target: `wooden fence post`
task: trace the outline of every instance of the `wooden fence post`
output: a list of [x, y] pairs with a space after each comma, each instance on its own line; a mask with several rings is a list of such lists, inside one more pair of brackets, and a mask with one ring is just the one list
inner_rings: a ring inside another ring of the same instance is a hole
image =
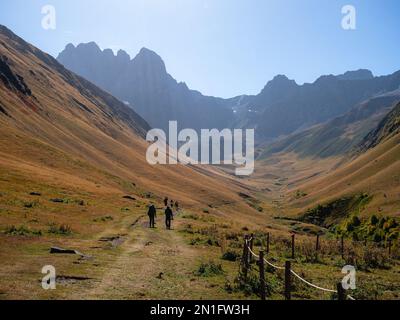
[[343, 260], [344, 258], [344, 236], [342, 236], [341, 239], [341, 256]]
[[261, 250], [259, 253], [259, 262], [258, 260], [259, 268], [260, 286], [260, 294], [261, 300], [266, 300], [266, 288], [265, 275], [264, 256], [264, 251]]
[[292, 234], [292, 254], [291, 258], [294, 259], [295, 257], [295, 234]]
[[246, 255], [245, 259], [246, 275], [247, 276], [248, 271], [250, 267], [250, 256], [251, 254], [249, 250], [249, 237], [247, 234], [246, 239], [247, 239], [246, 244]]
[[268, 231], [267, 236], [267, 240], [266, 249], [266, 253], [269, 254], [270, 250], [270, 234]]
[[345, 291], [343, 287], [341, 282], [337, 283], [337, 290], [338, 296], [338, 300], [346, 300], [346, 296]]
[[248, 267], [248, 245], [247, 243], [248, 237], [249, 236], [245, 235], [244, 240], [243, 250], [242, 261], [242, 267], [244, 278], [247, 279]]
[[[250, 249], [253, 251], [254, 235], [255, 234], [251, 234], [249, 244]], [[249, 263], [252, 263], [253, 261], [253, 256], [250, 252], [249, 254]]]
[[291, 300], [291, 263], [290, 261], [286, 261], [285, 266], [285, 299], [287, 300]]

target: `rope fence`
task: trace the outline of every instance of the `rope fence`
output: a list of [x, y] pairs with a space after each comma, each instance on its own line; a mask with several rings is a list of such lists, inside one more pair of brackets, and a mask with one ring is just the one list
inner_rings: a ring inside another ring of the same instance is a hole
[[[343, 287], [341, 282], [337, 283], [337, 288], [336, 290], [324, 288], [320, 286], [314, 284], [310, 282], [303, 278], [291, 268], [291, 262], [286, 260], [285, 267], [278, 266], [267, 260], [264, 256], [264, 252], [265, 251], [261, 250], [258, 256], [253, 250], [253, 243], [254, 237], [252, 236], [250, 237], [246, 235], [244, 240], [244, 244], [242, 261], [242, 265], [245, 277], [247, 277], [248, 270], [250, 265], [250, 261], [254, 258], [258, 259], [259, 271], [260, 271], [261, 297], [262, 301], [266, 299], [265, 272], [264, 274], [265, 264], [277, 270], [285, 270], [285, 296], [286, 300], [291, 300], [291, 275], [292, 275], [305, 284], [315, 289], [326, 292], [337, 294], [339, 300], [346, 300], [346, 298], [350, 300], [357, 300], [350, 295], [346, 295]], [[294, 250], [292, 245], [292, 257], [294, 257]], [[292, 235], [292, 244], [294, 244], [294, 238]]]

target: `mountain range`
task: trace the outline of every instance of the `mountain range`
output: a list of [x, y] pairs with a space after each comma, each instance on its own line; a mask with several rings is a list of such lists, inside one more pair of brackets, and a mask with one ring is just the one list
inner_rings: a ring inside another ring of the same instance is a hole
[[111, 49], [101, 50], [95, 42], [75, 46], [70, 43], [58, 56], [58, 61], [71, 70], [103, 88], [130, 105], [153, 127], [167, 128], [168, 120], [177, 120], [181, 128], [192, 128], [198, 130], [202, 128], [255, 128], [258, 142], [270, 141], [330, 120], [345, 113], [355, 106], [370, 98], [396, 90], [400, 85], [400, 71], [388, 76], [374, 77], [371, 71], [365, 69], [350, 71], [338, 76], [329, 75], [318, 78], [315, 82], [301, 85], [283, 75], [279, 75], [269, 82], [257, 96], [244, 95], [228, 99], [204, 96], [200, 92], [189, 89], [185, 83], [179, 83], [168, 74], [162, 58], [152, 51], [144, 48], [132, 59], [126, 52], [121, 50], [115, 56]]
[[275, 138], [303, 130], [313, 125], [327, 121], [345, 113], [358, 104], [376, 95], [394, 91], [400, 87], [400, 71], [388, 76], [374, 77], [367, 71], [357, 71], [338, 76], [322, 76], [311, 84], [298, 85], [293, 81], [284, 76], [278, 76], [267, 84], [260, 94], [254, 98], [250, 105], [250, 112], [246, 126], [251, 126], [257, 128], [257, 135], [262, 138]]
[[298, 133], [294, 133], [277, 141], [266, 145], [260, 158], [266, 158], [275, 153], [282, 153], [293, 152], [303, 157], [307, 157], [324, 158], [343, 155], [349, 152], [361, 142], [370, 131], [374, 129], [378, 124], [400, 100], [400, 89], [386, 94], [376, 96], [356, 105], [344, 114], [337, 117], [324, 123], [316, 125]]

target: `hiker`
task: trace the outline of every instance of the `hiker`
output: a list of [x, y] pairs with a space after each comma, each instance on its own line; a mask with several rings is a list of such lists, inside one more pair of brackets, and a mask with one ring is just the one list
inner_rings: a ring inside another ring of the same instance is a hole
[[155, 228], [156, 209], [154, 205], [152, 204], [151, 204], [148, 211], [149, 221], [149, 227], [151, 228]]
[[173, 212], [172, 210], [168, 205], [165, 211], [165, 219], [166, 227], [169, 231], [171, 228], [171, 220], [173, 220]]
[[172, 200], [170, 200], [170, 207], [173, 208], [174, 206], [174, 201]]
[[165, 197], [164, 200], [164, 204], [166, 208], [168, 205], [168, 199], [169, 201], [168, 197]]
[[175, 207], [177, 211], [179, 208], [179, 204], [177, 200], [175, 203]]

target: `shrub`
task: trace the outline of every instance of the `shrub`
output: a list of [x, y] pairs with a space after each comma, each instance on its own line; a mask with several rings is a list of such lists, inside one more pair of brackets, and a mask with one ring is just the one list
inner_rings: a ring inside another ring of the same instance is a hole
[[188, 215], [183, 215], [182, 218], [184, 219], [199, 220], [199, 216], [194, 214], [186, 214]]
[[234, 232], [229, 232], [225, 234], [225, 238], [226, 240], [230, 240], [239, 241], [239, 238], [242, 236], [238, 233]]
[[192, 224], [187, 224], [185, 225], [184, 225], [181, 231], [189, 234], [194, 234], [194, 230]]
[[[226, 289], [231, 289], [234, 291], [239, 291], [243, 292], [245, 296], [249, 296], [254, 295], [260, 296], [261, 292], [260, 290], [261, 286], [259, 276], [253, 272], [248, 273], [247, 277], [244, 276], [241, 270], [238, 275], [235, 279], [233, 288], [230, 286], [225, 286]], [[275, 275], [267, 278], [265, 283], [266, 287], [266, 296], [271, 296], [273, 290], [277, 288], [277, 283]]]
[[370, 224], [372, 225], [376, 225], [379, 221], [378, 217], [376, 215], [372, 215], [370, 218]]
[[241, 255], [237, 252], [232, 250], [228, 250], [223, 253], [222, 258], [223, 260], [232, 261], [237, 261], [240, 256]]
[[68, 235], [72, 234], [72, 230], [70, 226], [68, 225], [58, 225], [52, 224], [49, 229], [48, 232], [52, 234], [67, 235]]
[[299, 199], [307, 196], [307, 192], [306, 194], [305, 192], [301, 190], [297, 190], [295, 194], [295, 199]]
[[[258, 276], [254, 274], [249, 274], [246, 279], [241, 273], [239, 273], [234, 282], [235, 283], [234, 290], [243, 292], [245, 296], [249, 296], [253, 294], [259, 295], [260, 291], [260, 281]], [[270, 295], [269, 294], [267, 290], [267, 295]]]
[[209, 277], [223, 274], [224, 272], [221, 264], [217, 264], [212, 261], [211, 261], [207, 263], [201, 263], [198, 269], [195, 273], [195, 275], [203, 277]]
[[112, 216], [103, 216], [105, 217], [101, 217], [93, 219], [94, 222], [105, 222], [114, 220]]
[[33, 201], [35, 202], [25, 202], [24, 204], [24, 208], [26, 208], [30, 209], [35, 207], [40, 203], [37, 201]]
[[214, 238], [211, 237], [206, 240], [206, 244], [210, 246], [215, 246], [220, 247], [220, 244], [218, 240]]
[[203, 244], [203, 240], [198, 237], [194, 238], [193, 237], [190, 241], [190, 245], [194, 246], [195, 245]]
[[24, 226], [17, 227], [13, 225], [13, 226], [8, 227], [4, 232], [5, 234], [15, 236], [40, 236], [42, 235], [42, 231], [40, 230], [31, 230], [28, 228], [27, 228]]

